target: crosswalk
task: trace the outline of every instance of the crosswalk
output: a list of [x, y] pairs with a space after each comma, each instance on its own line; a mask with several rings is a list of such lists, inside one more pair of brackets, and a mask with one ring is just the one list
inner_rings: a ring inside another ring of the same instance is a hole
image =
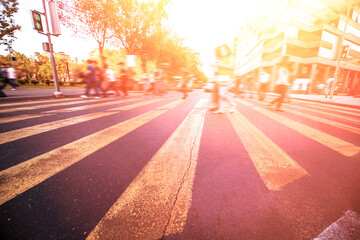
[[[173, 97], [163, 98], [154, 98], [137, 95], [128, 99], [83, 99], [75, 98], [59, 100], [30, 101], [0, 105], [0, 145], [3, 152], [9, 151], [8, 147], [20, 140], [31, 142], [34, 137], [54, 131], [61, 131], [66, 127], [75, 127], [92, 122], [113, 121], [110, 125], [31, 158], [18, 160], [19, 163], [0, 169], [0, 207], [6, 207], [6, 204], [21, 197], [27, 191], [45, 183], [51, 178], [137, 130], [153, 124], [156, 119], [165, 118], [169, 112], [179, 113], [180, 123], [151, 158], [147, 159], [147, 163], [98, 222], [83, 237], [89, 239], [159, 239], [182, 232], [186, 223], [188, 212], [191, 207], [192, 191], [201, 144], [204, 125], [216, 115], [208, 111], [209, 95], [199, 94], [186, 100]], [[268, 125], [274, 124], [283, 128], [287, 132], [294, 133], [292, 141], [296, 142], [296, 138], [307, 139], [325, 151], [338, 154], [353, 161], [359, 161], [360, 145], [360, 110], [336, 106], [320, 106], [310, 103], [285, 106], [285, 113], [272, 112], [263, 102], [236, 99], [238, 106], [236, 112], [218, 116], [229, 121], [266, 188], [270, 191], [280, 191], [294, 182], [310, 176], [309, 171], [298, 160], [289, 149], [285, 149], [273, 136], [260, 129], [253, 118], [266, 119]], [[343, 138], [324, 131], [310, 123], [319, 123], [337, 131], [346, 133]], [[53, 120], [44, 123], [42, 119], [49, 117]], [[156, 128], [167, 127], [167, 123], [162, 126], [155, 125]], [[13, 158], [17, 158], [15, 149], [9, 150], [14, 152]], [[126, 116], [115, 122], [119, 115]], [[1, 160], [11, 162], [11, 158]]]

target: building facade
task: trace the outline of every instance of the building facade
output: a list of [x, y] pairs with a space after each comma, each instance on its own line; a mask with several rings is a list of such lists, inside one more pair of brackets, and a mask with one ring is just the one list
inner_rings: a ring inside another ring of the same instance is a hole
[[[334, 77], [338, 64], [338, 89], [339, 93], [356, 94], [360, 93], [360, 0], [280, 0], [276, 2], [272, 1], [272, 5], [267, 5], [262, 9], [240, 29], [234, 41], [235, 61], [235, 74], [239, 76], [250, 76], [257, 79], [260, 69], [264, 70], [271, 74], [271, 89], [273, 89], [276, 76], [276, 65], [284, 55], [289, 56], [292, 63], [292, 72], [297, 78], [310, 79], [309, 83], [306, 87], [306, 93], [320, 93], [326, 84], [326, 80]], [[351, 46], [348, 55], [338, 63], [338, 56], [343, 45]]]

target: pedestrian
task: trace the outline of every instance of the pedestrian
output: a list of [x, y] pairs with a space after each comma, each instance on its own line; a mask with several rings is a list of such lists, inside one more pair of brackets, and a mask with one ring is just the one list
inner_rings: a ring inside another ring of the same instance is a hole
[[288, 56], [283, 56], [278, 64], [279, 67], [277, 77], [275, 89], [279, 96], [269, 104], [269, 108], [270, 107], [276, 103], [276, 106], [275, 110], [277, 111], [284, 112], [281, 108], [282, 104], [283, 103], [287, 92], [289, 84], [290, 86], [289, 79], [290, 75], [289, 66], [290, 65]]
[[106, 63], [104, 66], [104, 77], [103, 82], [104, 96], [110, 90], [114, 91], [116, 96], [120, 96], [120, 93], [118, 89], [119, 88], [118, 83], [118, 82], [116, 79], [115, 74], [113, 70], [109, 69], [109, 67]]
[[121, 62], [118, 64], [122, 67], [120, 71], [120, 90], [123, 94], [122, 98], [123, 97], [127, 97], [128, 95], [127, 86], [129, 78], [129, 74], [127, 70], [126, 70], [123, 62]]
[[88, 67], [87, 65], [87, 70], [84, 75], [85, 75], [87, 79], [85, 92], [84, 95], [81, 95], [82, 98], [86, 98], [90, 97], [90, 90], [93, 88], [95, 92], [95, 98], [100, 98], [99, 94], [100, 94], [99, 90], [99, 86], [97, 81], [96, 80], [96, 76], [95, 67], [93, 66], [94, 62], [93, 60], [88, 59], [87, 61]]
[[266, 96], [266, 93], [268, 89], [268, 87], [270, 80], [270, 74], [264, 69], [263, 68], [260, 72], [259, 79], [259, 83], [260, 83], [258, 91], [258, 97], [259, 101], [264, 101]]
[[334, 78], [329, 78], [328, 80], [327, 78], [326, 85], [327, 83], [325, 90], [325, 98], [326, 98], [330, 95], [331, 89], [334, 83]]
[[218, 89], [214, 90], [214, 94], [213, 98], [215, 101], [218, 100], [218, 110], [213, 113], [224, 113], [224, 106], [223, 101], [227, 102], [230, 106], [229, 112], [234, 112], [236, 105], [230, 96], [228, 90], [232, 83], [232, 78], [234, 70], [233, 63], [233, 57], [230, 49], [228, 45], [224, 44], [215, 49], [215, 54], [217, 61], [215, 65], [216, 69], [217, 69], [216, 74], [216, 81], [218, 85]]
[[143, 90], [145, 95], [148, 95], [148, 91], [150, 88], [150, 84], [149, 80], [148, 75], [145, 71], [142, 76]]
[[17, 87], [19, 87], [19, 85], [15, 83], [16, 77], [16, 72], [14, 68], [9, 64], [5, 64], [7, 65], [2, 65], [1, 72], [2, 72], [1, 74], [3, 79], [3, 83], [0, 89], [1, 90], [6, 87], [7, 84], [11, 85], [12, 87], [11, 91], [12, 90], [16, 90]]
[[155, 83], [156, 85], [155, 80], [154, 71], [152, 71], [149, 75], [149, 82], [150, 86], [147, 92], [149, 93], [149, 92], [153, 94], [151, 95], [155, 95], [156, 86]]
[[187, 88], [190, 78], [189, 73], [186, 69], [183, 73], [181, 85], [180, 90], [183, 94], [183, 98], [181, 99], [186, 99], [188, 95], [187, 92], [188, 92], [188, 88]]

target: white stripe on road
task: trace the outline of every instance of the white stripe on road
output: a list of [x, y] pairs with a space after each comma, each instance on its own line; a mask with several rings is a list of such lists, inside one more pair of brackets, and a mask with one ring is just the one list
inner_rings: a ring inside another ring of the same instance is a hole
[[243, 144], [263, 181], [269, 190], [280, 190], [283, 186], [309, 174], [295, 161], [256, 127], [247, 119], [237, 111], [233, 113], [229, 113], [228, 116], [238, 136]]
[[348, 210], [342, 217], [332, 224], [326, 229], [316, 238], [313, 240], [356, 240], [360, 239], [360, 215], [354, 211]]
[[[108, 212], [90, 234], [87, 239], [161, 239], [169, 235], [182, 232], [186, 221], [188, 211], [190, 204], [194, 177], [202, 130], [207, 107], [200, 109], [193, 109], [187, 117], [138, 175], [135, 179], [110, 209]], [[194, 107], [203, 107], [206, 100], [202, 100]]]
[[42, 182], [93, 153], [118, 139], [168, 111], [166, 110], [153, 110], [105, 129], [82, 138], [46, 153], [9, 168], [0, 172], [0, 206], [20, 194]]

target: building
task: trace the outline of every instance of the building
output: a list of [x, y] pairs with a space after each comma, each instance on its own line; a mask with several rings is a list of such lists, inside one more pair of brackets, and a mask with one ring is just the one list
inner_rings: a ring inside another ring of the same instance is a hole
[[346, 45], [350, 46], [350, 50], [346, 58], [340, 61], [338, 86], [341, 93], [351, 93], [360, 92], [360, 0], [277, 0], [266, 5], [238, 31], [234, 43], [235, 57], [235, 75], [257, 77], [260, 69], [268, 71], [271, 75], [271, 86], [273, 90], [275, 79], [276, 65], [280, 60], [282, 55], [290, 56], [290, 61], [294, 63], [292, 71], [297, 77], [311, 79], [306, 92], [320, 93], [328, 78], [333, 78], [336, 70], [338, 56], [342, 46]]

